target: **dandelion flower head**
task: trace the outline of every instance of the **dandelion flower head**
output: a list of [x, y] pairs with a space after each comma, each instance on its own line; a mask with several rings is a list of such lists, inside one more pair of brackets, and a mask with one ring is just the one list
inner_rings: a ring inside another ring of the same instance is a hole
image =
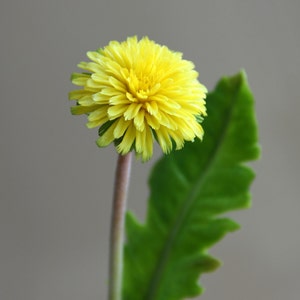
[[196, 138], [203, 138], [203, 129], [199, 121], [206, 115], [205, 99], [207, 90], [198, 80], [198, 74], [195, 70], [192, 62], [182, 59], [182, 54], [171, 50], [154, 42], [145, 37], [140, 40], [135, 37], [129, 37], [125, 42], [112, 41], [104, 48], [86, 53], [91, 62], [82, 62], [77, 66], [85, 72], [72, 74], [72, 83], [83, 88], [70, 92], [69, 99], [77, 101], [77, 105], [70, 108], [73, 115], [86, 114], [88, 119], [87, 128], [99, 127], [98, 146], [105, 147], [114, 141], [118, 153], [123, 155], [133, 150], [145, 161], [152, 157], [154, 139], [158, 142], [164, 153], [168, 153], [174, 148], [181, 149], [186, 141], [192, 141]]

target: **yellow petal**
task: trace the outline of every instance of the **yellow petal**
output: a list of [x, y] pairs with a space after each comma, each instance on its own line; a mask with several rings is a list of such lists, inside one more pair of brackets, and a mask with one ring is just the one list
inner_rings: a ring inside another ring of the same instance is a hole
[[94, 51], [91, 51], [87, 52], [88, 59], [89, 58], [93, 61], [97, 63], [101, 62], [102, 55], [97, 52]]
[[108, 114], [111, 120], [115, 119], [123, 115], [126, 110], [128, 106], [129, 105], [113, 105], [115, 106], [110, 106], [108, 109]]
[[93, 128], [101, 126], [107, 122], [108, 120], [109, 122], [109, 120], [107, 116], [103, 116], [103, 117], [98, 119], [94, 121], [87, 122], [86, 126], [89, 128]]
[[115, 140], [113, 133], [116, 126], [116, 122], [112, 124], [101, 137], [98, 138], [96, 142], [99, 147], [105, 147], [107, 146]]
[[145, 114], [144, 110], [139, 110], [137, 114], [134, 118], [134, 124], [138, 131], [143, 131], [145, 127], [145, 125], [144, 118]]
[[91, 92], [90, 91], [82, 90], [75, 90], [70, 92], [69, 93], [69, 100], [78, 100], [83, 97], [86, 96], [90, 96], [91, 94]]
[[79, 106], [75, 106], [71, 107], [71, 112], [73, 115], [77, 115], [86, 114], [94, 111], [97, 108], [94, 106], [83, 106], [77, 105]]
[[78, 104], [80, 104], [82, 106], [94, 106], [95, 104], [95, 102], [93, 100], [91, 95], [86, 95], [88, 96], [85, 96], [78, 100]]
[[122, 154], [124, 154], [128, 153], [131, 149], [136, 137], [136, 131], [132, 123], [130, 125], [126, 131], [121, 143], [117, 146], [117, 151]]
[[104, 117], [107, 117], [107, 111], [106, 107], [100, 107], [89, 114], [88, 119], [91, 122]]
[[77, 73], [73, 73], [71, 77], [71, 80], [74, 85], [83, 86], [85, 86], [87, 82], [90, 78], [90, 75]]
[[115, 89], [124, 93], [127, 93], [126, 88], [123, 82], [111, 76], [109, 78], [109, 82]]
[[122, 137], [127, 129], [128, 129], [128, 126], [133, 122], [129, 121], [125, 121], [125, 119], [121, 117], [118, 121], [116, 121], [117, 124], [115, 129], [114, 132], [114, 136], [116, 139]]
[[149, 113], [149, 114], [153, 115], [157, 114], [158, 110], [158, 106], [156, 102], [157, 101], [153, 101], [149, 102], [146, 102], [145, 105], [146, 108]]
[[172, 147], [172, 142], [168, 133], [168, 129], [164, 128], [166, 127], [161, 126], [159, 130], [156, 131], [156, 133], [157, 139], [164, 153], [168, 153], [171, 151]]
[[125, 120], [130, 120], [134, 118], [135, 118], [139, 111], [142, 106], [142, 104], [139, 104], [133, 103], [129, 105], [128, 104], [126, 111], [124, 112], [124, 116]]
[[160, 120], [155, 117], [151, 115], [146, 113], [145, 116], [146, 121], [148, 125], [152, 128], [156, 130], [159, 129], [160, 125], [161, 125], [159, 121]]
[[109, 102], [110, 105], [117, 105], [130, 104], [130, 103], [126, 97], [122, 94], [117, 95], [112, 97], [110, 97]]

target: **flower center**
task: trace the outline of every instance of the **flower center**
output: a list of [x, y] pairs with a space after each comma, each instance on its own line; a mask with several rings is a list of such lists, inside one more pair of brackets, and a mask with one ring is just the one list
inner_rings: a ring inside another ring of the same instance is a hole
[[142, 74], [138, 74], [135, 72], [131, 70], [130, 74], [128, 79], [129, 87], [131, 94], [136, 100], [136, 101], [140, 103], [144, 103], [147, 99], [148, 100], [149, 96], [154, 95], [161, 85], [158, 83], [156, 83], [156, 79], [154, 75], [152, 74], [148, 74], [146, 75]]
[[143, 78], [139, 80], [139, 86], [136, 92], [136, 94], [137, 96], [140, 101], [147, 100], [148, 98], [149, 93], [151, 89], [151, 82], [148, 77], [146, 77], [144, 76]]

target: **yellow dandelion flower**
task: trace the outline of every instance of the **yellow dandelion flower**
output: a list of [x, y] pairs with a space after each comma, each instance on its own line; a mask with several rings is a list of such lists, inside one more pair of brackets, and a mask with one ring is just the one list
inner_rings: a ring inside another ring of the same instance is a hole
[[103, 147], [115, 141], [117, 152], [123, 155], [133, 150], [145, 161], [152, 157], [154, 138], [158, 142], [164, 153], [169, 153], [175, 145], [176, 149], [182, 149], [185, 141], [193, 141], [196, 137], [203, 139], [203, 130], [199, 120], [206, 115], [205, 100], [207, 90], [197, 79], [198, 75], [192, 62], [182, 59], [182, 54], [170, 50], [165, 46], [159, 45], [145, 37], [140, 40], [132, 36], [123, 42], [112, 41], [102, 49], [86, 53], [91, 62], [82, 62], [77, 66], [87, 72], [81, 73], [73, 73], [72, 78], [72, 83], [83, 88], [70, 92], [69, 99], [77, 101], [77, 105], [71, 108], [72, 115], [87, 114], [88, 118], [87, 128], [99, 127], [99, 137], [97, 141], [98, 146]]

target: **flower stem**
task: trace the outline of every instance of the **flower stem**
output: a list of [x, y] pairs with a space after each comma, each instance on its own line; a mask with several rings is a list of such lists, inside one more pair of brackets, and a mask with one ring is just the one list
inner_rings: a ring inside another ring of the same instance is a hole
[[109, 300], [121, 300], [123, 267], [123, 255], [124, 233], [124, 221], [129, 183], [131, 166], [132, 154], [130, 151], [129, 153], [123, 156], [119, 155], [117, 164], [115, 181], [113, 203], [112, 215], [111, 224], [110, 247], [109, 276]]

